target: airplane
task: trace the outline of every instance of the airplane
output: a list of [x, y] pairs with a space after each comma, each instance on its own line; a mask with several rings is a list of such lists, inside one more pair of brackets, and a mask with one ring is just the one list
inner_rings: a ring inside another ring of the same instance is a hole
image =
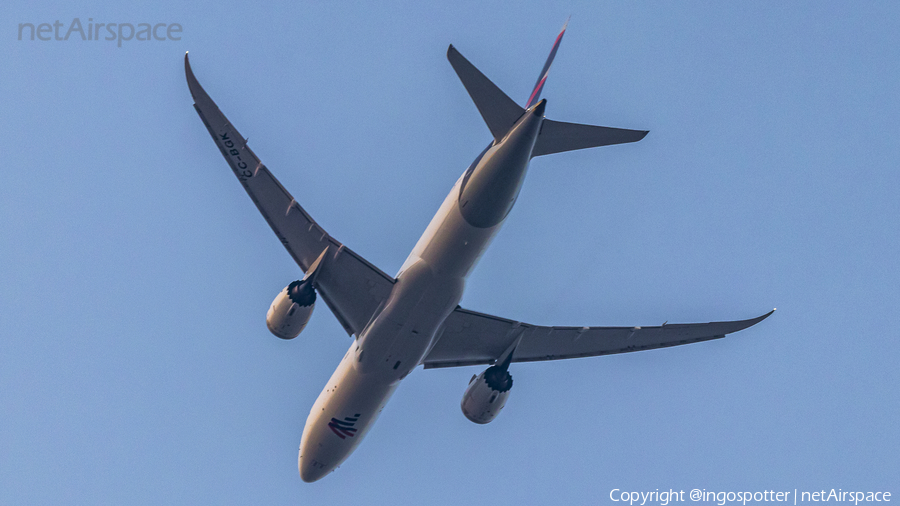
[[586, 357], [653, 349], [716, 339], [759, 323], [775, 311], [747, 320], [705, 323], [620, 327], [585, 327], [539, 326], [477, 312], [459, 306], [467, 278], [517, 200], [531, 158], [566, 151], [640, 141], [649, 132], [561, 122], [544, 118], [546, 99], [539, 98], [565, 30], [565, 25], [557, 37], [525, 107], [519, 106], [450, 44], [446, 55], [490, 131], [493, 138], [458, 179], [396, 276], [391, 277], [322, 229], [263, 164], [197, 81], [185, 53], [185, 72], [194, 107], [228, 164], [280, 241], [304, 273], [304, 277], [287, 285], [274, 299], [265, 319], [270, 332], [282, 339], [295, 339], [308, 323], [318, 298], [324, 301], [353, 342], [312, 407], [302, 432], [297, 465], [302, 481], [313, 482], [332, 472], [356, 449], [400, 383], [415, 367], [434, 368], [480, 365], [489, 366], [470, 380], [461, 402], [462, 413], [471, 421], [483, 425], [495, 419], [506, 404], [513, 382], [509, 369], [512, 363]]

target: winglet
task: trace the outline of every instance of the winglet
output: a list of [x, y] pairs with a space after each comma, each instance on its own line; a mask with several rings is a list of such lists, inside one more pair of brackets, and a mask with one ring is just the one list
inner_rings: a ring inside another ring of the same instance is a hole
[[192, 71], [189, 60], [189, 54], [187, 50], [184, 57], [185, 73], [187, 81], [192, 96], [196, 101], [195, 87], [200, 87], [198, 82]]
[[190, 64], [188, 51], [186, 51], [184, 56], [185, 74], [188, 86], [192, 97], [196, 103], [201, 100], [207, 101], [211, 103], [215, 106], [211, 99], [197, 80], [193, 72]]
[[776, 310], [774, 307], [771, 311], [755, 318], [750, 319], [741, 321], [730, 322], [736, 324], [735, 330], [730, 330], [726, 333], [731, 333], [748, 328], [766, 319], [773, 314]]

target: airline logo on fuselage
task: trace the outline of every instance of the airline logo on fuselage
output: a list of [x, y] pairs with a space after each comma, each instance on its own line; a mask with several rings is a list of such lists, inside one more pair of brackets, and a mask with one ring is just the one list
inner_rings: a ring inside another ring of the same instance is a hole
[[327, 426], [341, 439], [346, 439], [346, 437], [355, 437], [357, 430], [354, 426], [361, 415], [356, 413], [353, 417], [345, 417], [344, 420], [339, 420], [333, 417]]

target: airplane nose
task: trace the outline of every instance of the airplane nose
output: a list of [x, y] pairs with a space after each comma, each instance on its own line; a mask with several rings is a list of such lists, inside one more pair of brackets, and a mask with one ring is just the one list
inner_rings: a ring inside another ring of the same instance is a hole
[[323, 465], [313, 458], [304, 458], [302, 451], [298, 455], [298, 468], [301, 479], [307, 483], [312, 483], [322, 478], [332, 470]]

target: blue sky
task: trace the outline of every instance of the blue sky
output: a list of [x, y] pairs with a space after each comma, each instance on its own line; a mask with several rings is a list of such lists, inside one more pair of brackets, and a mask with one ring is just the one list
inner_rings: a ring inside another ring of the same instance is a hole
[[[391, 3], [301, 3], [258, 7], [242, 2], [65, 4], [12, 1], [0, 6], [0, 94], [5, 182], [0, 197], [0, 504], [266, 504], [397, 503], [606, 504], [611, 489], [804, 490], [885, 490], [900, 494], [898, 359], [900, 160], [900, 6], [893, 2], [727, 2]], [[331, 234], [389, 273], [396, 272], [458, 176], [489, 140], [489, 133], [444, 56], [450, 42], [514, 99], [524, 103], [558, 31], [569, 14], [571, 22], [544, 91], [548, 118], [652, 131], [639, 143], [535, 158], [516, 208], [469, 280], [462, 306], [538, 325], [641, 325], [750, 318], [777, 307], [777, 314], [756, 327], [715, 342], [593, 359], [513, 365], [515, 388], [501, 417], [487, 426], [472, 425], [460, 413], [459, 400], [476, 367], [413, 372], [400, 388], [360, 448], [332, 475], [312, 485], [299, 481], [296, 450], [308, 411], [351, 342], [323, 305], [299, 339], [285, 343], [268, 333], [263, 318], [274, 295], [301, 275], [235, 179], [194, 112], [183, 74], [182, 56], [189, 49], [197, 77], [275, 175]], [[18, 23], [68, 23], [75, 17], [107, 23], [179, 23], [183, 28], [180, 41], [18, 41]]]

